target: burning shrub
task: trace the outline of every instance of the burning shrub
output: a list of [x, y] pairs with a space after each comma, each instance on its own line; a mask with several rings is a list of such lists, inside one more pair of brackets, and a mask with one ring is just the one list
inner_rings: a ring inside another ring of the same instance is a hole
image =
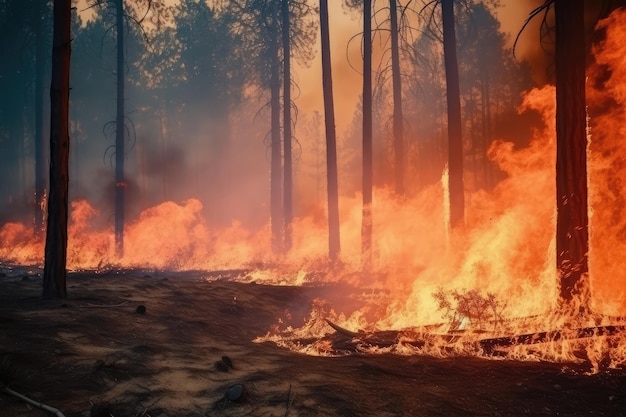
[[499, 301], [493, 293], [488, 293], [484, 295], [479, 291], [475, 289], [471, 290], [458, 290], [446, 291], [440, 287], [433, 295], [438, 304], [438, 310], [442, 311], [445, 319], [449, 321], [450, 331], [461, 330], [465, 330], [467, 325], [471, 323], [475, 330], [486, 330], [487, 324], [493, 324], [493, 331], [503, 322], [502, 313], [506, 307], [506, 303]]

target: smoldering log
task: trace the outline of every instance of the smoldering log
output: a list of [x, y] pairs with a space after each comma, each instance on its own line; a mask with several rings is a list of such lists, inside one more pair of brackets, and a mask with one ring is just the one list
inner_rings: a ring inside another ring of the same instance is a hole
[[[493, 354], [496, 349], [524, 345], [528, 345], [552, 342], [563, 340], [573, 340], [606, 336], [615, 336], [626, 331], [626, 325], [608, 325], [604, 326], [593, 326], [589, 327], [538, 332], [509, 336], [482, 339], [475, 342], [478, 348], [488, 355]], [[401, 340], [403, 332], [390, 330], [367, 333], [361, 331], [355, 333], [327, 320], [326, 321], [337, 333], [329, 338], [334, 348], [338, 350], [358, 351], [360, 346], [365, 344], [375, 347], [383, 348], [392, 346], [400, 343], [417, 347], [422, 347], [430, 340], [437, 339], [450, 344], [454, 343], [460, 339], [460, 334], [438, 334], [424, 333], [419, 338]]]

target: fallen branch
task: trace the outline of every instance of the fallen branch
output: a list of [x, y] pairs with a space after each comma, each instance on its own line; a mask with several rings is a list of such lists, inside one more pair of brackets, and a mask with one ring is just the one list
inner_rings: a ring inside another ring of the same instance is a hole
[[614, 336], [626, 330], [626, 326], [622, 325], [616, 326], [607, 325], [609, 326], [600, 326], [580, 328], [568, 330], [558, 330], [541, 332], [504, 337], [483, 339], [478, 342], [481, 347], [487, 353], [492, 353], [495, 348], [500, 347], [508, 347], [518, 345], [527, 345], [543, 343], [562, 340], [572, 340], [588, 338], [598, 336]]
[[334, 323], [327, 319], [325, 319], [326, 323], [336, 331], [339, 333], [344, 335], [350, 337], [364, 336], [364, 334], [351, 331], [340, 326]]
[[33, 400], [9, 388], [4, 386], [0, 386], [0, 391], [9, 395], [17, 398], [37, 408], [41, 409], [54, 415], [58, 417], [65, 417], [63, 413], [59, 410], [55, 408], [39, 402]]
[[[487, 354], [491, 354], [498, 348], [503, 348], [520, 345], [529, 345], [553, 342], [561, 340], [573, 340], [604, 336], [615, 336], [626, 332], [626, 325], [607, 325], [561, 330], [546, 331], [502, 337], [484, 338], [473, 342]], [[378, 347], [390, 347], [400, 342], [401, 331], [388, 330], [369, 333], [350, 331], [327, 320], [325, 321], [343, 338], [337, 339], [330, 339], [335, 349], [346, 351], [358, 350], [359, 342]], [[421, 347], [430, 339], [438, 339], [447, 344], [454, 343], [464, 336], [460, 334], [443, 334], [423, 333], [420, 338], [401, 340], [403, 344]], [[352, 340], [346, 341], [346, 336]]]

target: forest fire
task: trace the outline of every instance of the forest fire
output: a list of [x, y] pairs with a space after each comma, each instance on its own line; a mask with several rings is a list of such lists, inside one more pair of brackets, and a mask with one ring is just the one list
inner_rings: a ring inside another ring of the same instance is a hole
[[[506, 176], [491, 192], [480, 190], [466, 193], [467, 209], [464, 229], [447, 230], [443, 184], [428, 186], [410, 198], [399, 199], [387, 188], [375, 189], [373, 207], [375, 245], [372, 271], [361, 272], [361, 195], [342, 196], [340, 202], [342, 248], [340, 264], [331, 265], [326, 261], [327, 241], [325, 217], [315, 215], [296, 217], [293, 223], [293, 247], [286, 255], [271, 255], [267, 249], [270, 238], [270, 225], [252, 232], [235, 221], [227, 228], [213, 228], [202, 214], [202, 203], [197, 198], [179, 202], [167, 201], [145, 210], [125, 227], [125, 250], [122, 259], [115, 256], [113, 231], [105, 226], [100, 211], [86, 200], [72, 202], [69, 232], [68, 263], [69, 269], [102, 271], [114, 268], [182, 271], [246, 270], [236, 279], [270, 285], [314, 285], [345, 292], [345, 297], [332, 293], [333, 304], [323, 298], [317, 299], [304, 323], [292, 323], [288, 316], [277, 318], [276, 327], [256, 341], [272, 341], [287, 348], [315, 355], [339, 355], [355, 351], [442, 356], [459, 355], [567, 362], [588, 361], [593, 369], [623, 367], [626, 363], [626, 277], [621, 262], [626, 246], [624, 235], [624, 193], [620, 178], [626, 175], [626, 145], [620, 138], [626, 112], [626, 70], [622, 64], [626, 13], [615, 13], [600, 25], [606, 29], [606, 39], [595, 51], [596, 62], [590, 69], [588, 93], [591, 118], [590, 167], [591, 241], [589, 281], [592, 313], [573, 317], [559, 305], [555, 261], [555, 159], [555, 92], [552, 86], [526, 92], [520, 112], [539, 112], [544, 124], [527, 147], [519, 149], [505, 138], [495, 139], [487, 155]], [[36, 238], [29, 225], [8, 222], [0, 230], [0, 258], [5, 264], [40, 265], [43, 261], [43, 238]]]
[[[271, 285], [330, 285], [340, 282], [360, 289], [359, 300], [340, 299], [339, 304], [362, 304], [361, 308], [343, 314], [320, 298], [305, 323], [294, 324], [281, 317], [274, 330], [258, 341], [274, 341], [280, 345], [311, 354], [340, 354], [351, 350], [406, 354], [503, 356], [526, 360], [578, 361], [585, 357], [595, 368], [623, 366], [626, 359], [626, 343], [620, 331], [626, 324], [620, 317], [626, 304], [615, 266], [606, 260], [615, 259], [623, 242], [601, 238], [615, 226], [602, 224], [605, 212], [617, 210], [612, 200], [597, 198], [607, 193], [605, 176], [616, 166], [600, 157], [599, 148], [609, 140], [594, 131], [592, 153], [593, 227], [592, 275], [593, 315], [574, 322], [558, 310], [553, 234], [555, 211], [552, 200], [554, 161], [554, 88], [548, 87], [527, 93], [521, 111], [541, 111], [545, 126], [526, 149], [515, 149], [511, 143], [496, 140], [489, 155], [508, 176], [492, 192], [469, 194], [467, 228], [447, 237], [443, 211], [443, 186], [431, 186], [411, 200], [400, 202], [389, 191], [378, 189], [375, 194], [376, 263], [371, 274], [359, 274], [359, 201], [358, 197], [341, 200], [343, 249], [341, 266], [329, 269], [324, 260], [326, 241], [323, 223], [311, 217], [297, 218], [294, 224], [294, 248], [280, 263], [263, 249], [270, 236], [267, 227], [253, 234], [236, 223], [224, 230], [212, 230], [200, 214], [202, 205], [197, 199], [180, 203], [166, 202], [145, 211], [126, 228], [126, 251], [122, 259], [116, 259], [112, 251], [114, 234], [109, 230], [97, 228], [99, 212], [86, 201], [73, 202], [69, 234], [68, 264], [71, 269], [104, 270], [111, 268], [194, 270], [247, 269], [238, 279]], [[43, 243], [34, 239], [25, 225], [13, 223], [4, 225], [0, 231], [3, 261], [21, 264], [40, 264]], [[346, 338], [333, 341], [334, 332]]]
[[296, 415], [334, 416], [509, 415], [623, 415], [626, 407], [626, 274], [622, 265], [626, 251], [626, 144], [623, 139], [626, 117], [626, 0], [465, 1], [191, 0], [26, 0], [0, 3], [3, 58], [0, 64], [0, 171], [7, 180], [0, 182], [0, 409], [7, 415], [39, 415], [39, 408], [59, 416]]

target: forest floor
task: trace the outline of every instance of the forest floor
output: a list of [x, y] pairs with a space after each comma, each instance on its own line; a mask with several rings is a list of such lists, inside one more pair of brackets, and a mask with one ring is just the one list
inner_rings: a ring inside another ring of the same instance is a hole
[[[495, 360], [468, 357], [440, 358], [386, 354], [358, 354], [336, 357], [310, 356], [288, 350], [269, 342], [257, 343], [254, 339], [265, 334], [285, 312], [305, 316], [313, 300], [320, 295], [320, 287], [271, 286], [223, 279], [204, 280], [199, 273], [71, 273], [68, 278], [68, 299], [59, 301], [42, 301], [40, 271], [15, 268], [0, 273], [0, 383], [35, 400], [59, 409], [67, 417], [248, 416], [548, 416], [626, 416], [626, 370], [611, 370], [589, 375], [573, 364]], [[51, 415], [4, 393], [0, 393], [0, 416], [9, 417]], [[139, 305], [146, 306], [143, 315], [136, 310]]]

